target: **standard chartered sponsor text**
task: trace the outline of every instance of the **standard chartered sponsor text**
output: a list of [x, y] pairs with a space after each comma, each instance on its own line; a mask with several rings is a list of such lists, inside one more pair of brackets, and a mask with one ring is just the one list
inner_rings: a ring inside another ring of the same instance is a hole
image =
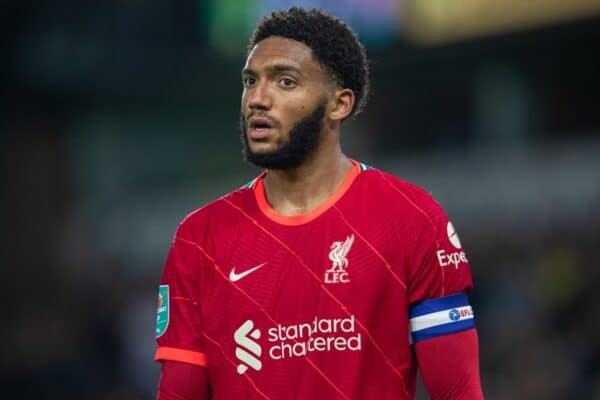
[[278, 326], [268, 330], [268, 340], [271, 344], [269, 351], [269, 356], [275, 360], [293, 357], [298, 357], [305, 356], [312, 352], [339, 351], [360, 351], [362, 348], [362, 341], [361, 334], [356, 332], [355, 318], [353, 314], [350, 318], [331, 319], [315, 317], [312, 322], [296, 324], [287, 326], [279, 324]]

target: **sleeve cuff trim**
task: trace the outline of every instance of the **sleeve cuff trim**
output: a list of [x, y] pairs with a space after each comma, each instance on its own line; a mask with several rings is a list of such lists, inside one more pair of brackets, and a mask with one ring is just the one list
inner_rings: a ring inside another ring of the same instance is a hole
[[205, 367], [207, 366], [206, 357], [204, 353], [193, 351], [169, 347], [159, 347], [156, 352], [154, 357], [156, 361], [166, 360], [183, 362], [199, 366]]

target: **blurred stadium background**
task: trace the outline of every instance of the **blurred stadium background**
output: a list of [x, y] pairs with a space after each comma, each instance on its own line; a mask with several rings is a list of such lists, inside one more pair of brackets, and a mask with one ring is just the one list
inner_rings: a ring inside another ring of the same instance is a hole
[[74, 1], [42, 0], [35, 2], [1, 1], [0, 149], [2, 161], [2, 359], [2, 397], [25, 399], [153, 399], [160, 367], [152, 359], [157, 282], [174, 229], [184, 214], [242, 184], [258, 172], [241, 160], [238, 128], [240, 77], [247, 37], [258, 18], [273, 9], [300, 4], [325, 8], [349, 22], [367, 45], [372, 62], [373, 96], [365, 113], [344, 126], [344, 150], [355, 158], [394, 173], [429, 190], [446, 207], [468, 252], [476, 285], [473, 296], [480, 336], [482, 380], [487, 399], [600, 399], [600, 308], [596, 295], [600, 290], [600, 95], [600, 0], [338, 0], [334, 1], [204, 0], [158, 1], [136, 0]]

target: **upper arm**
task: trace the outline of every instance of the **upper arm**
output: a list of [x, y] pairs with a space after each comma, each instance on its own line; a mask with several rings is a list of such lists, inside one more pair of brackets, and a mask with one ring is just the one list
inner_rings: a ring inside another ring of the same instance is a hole
[[167, 258], [160, 283], [156, 331], [155, 331], [158, 347], [154, 358], [162, 363], [162, 370], [159, 386], [158, 400], [200, 400], [209, 399], [209, 384], [204, 347], [200, 301], [203, 275], [202, 270], [207, 261], [201, 250], [201, 245], [195, 238], [193, 227], [184, 220], [175, 233]]
[[206, 263], [193, 238], [190, 228], [185, 228], [185, 221], [177, 230], [170, 248], [160, 282], [158, 311], [157, 315], [156, 338], [158, 346], [155, 357], [157, 361], [167, 360], [185, 362], [200, 366], [206, 366], [200, 304], [200, 295], [202, 283], [202, 265]]
[[479, 379], [478, 344], [473, 311], [469, 303], [468, 294], [472, 288], [472, 281], [470, 265], [454, 227], [441, 207], [432, 200], [424, 208], [423, 217], [420, 224], [416, 229], [415, 246], [408, 273], [409, 324], [418, 365], [429, 393], [433, 399], [482, 399]]

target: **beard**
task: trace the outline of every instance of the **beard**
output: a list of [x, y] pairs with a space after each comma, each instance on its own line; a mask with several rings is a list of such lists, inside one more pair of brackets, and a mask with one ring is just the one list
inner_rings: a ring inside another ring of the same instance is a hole
[[276, 170], [290, 170], [299, 167], [313, 152], [319, 144], [323, 125], [323, 118], [325, 114], [327, 102], [323, 100], [313, 111], [313, 112], [299, 121], [291, 128], [287, 141], [281, 144], [274, 150], [267, 152], [253, 152], [250, 147], [247, 136], [247, 124], [243, 113], [240, 117], [240, 124], [241, 138], [243, 149], [243, 154], [245, 161], [262, 168]]

